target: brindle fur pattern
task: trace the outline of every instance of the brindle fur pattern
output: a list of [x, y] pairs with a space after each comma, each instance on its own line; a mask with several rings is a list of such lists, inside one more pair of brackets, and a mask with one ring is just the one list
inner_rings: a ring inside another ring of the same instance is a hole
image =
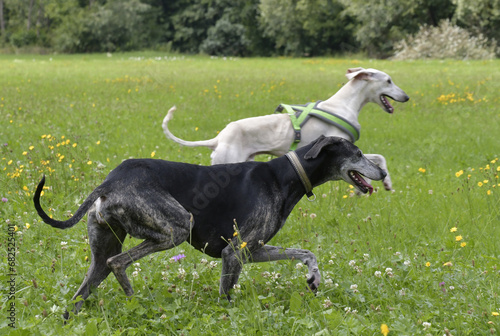
[[[40, 206], [40, 196], [45, 180], [45, 176], [38, 186], [34, 198], [35, 207], [44, 221], [54, 227], [64, 229], [73, 226], [88, 212], [88, 235], [91, 252], [91, 264], [84, 280], [73, 299], [81, 296], [82, 300], [76, 303], [73, 310], [76, 314], [93, 288], [96, 288], [112, 271], [128, 297], [134, 293], [125, 271], [134, 262], [152, 253], [173, 248], [186, 241], [199, 250], [213, 257], [222, 257], [222, 272], [219, 293], [230, 300], [229, 292], [237, 282], [244, 263], [292, 259], [301, 260], [309, 269], [308, 285], [313, 291], [319, 286], [321, 277], [315, 255], [307, 250], [265, 245], [282, 227], [295, 205], [305, 195], [305, 190], [297, 174], [286, 157], [280, 157], [268, 162], [249, 162], [208, 166], [204, 166], [150, 159], [128, 159], [111, 171], [103, 183], [91, 193], [72, 217], [66, 221], [52, 220]], [[322, 137], [296, 152], [313, 186], [317, 186], [328, 181], [341, 179], [355, 185], [354, 181], [350, 178], [349, 171], [356, 171], [370, 179], [381, 180], [386, 176], [383, 170], [365, 158], [357, 147], [348, 141], [337, 137]], [[127, 234], [145, 241], [123, 253], [122, 244]], [[230, 243], [236, 224], [239, 231], [239, 238], [248, 244], [243, 251], [238, 244]], [[63, 317], [70, 317], [67, 311]]]

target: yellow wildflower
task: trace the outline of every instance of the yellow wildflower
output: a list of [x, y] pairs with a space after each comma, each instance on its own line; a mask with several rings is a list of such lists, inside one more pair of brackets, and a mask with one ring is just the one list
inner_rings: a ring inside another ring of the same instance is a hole
[[456, 232], [458, 230], [457, 227], [454, 227], [450, 229], [450, 232]]
[[456, 241], [460, 241], [464, 238], [460, 235], [459, 235], [455, 237]]
[[234, 232], [233, 234], [233, 238], [234, 237], [238, 236], [238, 232]]
[[465, 171], [461, 170], [457, 172], [456, 171], [455, 175], [457, 178], [461, 176], [464, 172]]
[[430, 262], [426, 262], [425, 266], [428, 267], [430, 267], [431, 263], [430, 265]]
[[246, 247], [247, 246], [247, 242], [242, 242], [240, 246], [240, 249], [242, 249]]
[[423, 168], [419, 168], [418, 171], [422, 173], [425, 173], [426, 171], [427, 170]]
[[466, 242], [462, 242], [460, 245], [462, 247], [464, 247], [468, 244]]
[[381, 329], [381, 333], [385, 336], [387, 336], [389, 333], [389, 329], [387, 325], [386, 324], [382, 324], [380, 328]]
[[451, 261], [444, 263], [443, 266], [451, 267], [453, 265]]
[[151, 154], [151, 158], [153, 158], [155, 156], [156, 152], [154, 150]]
[[89, 160], [87, 163], [89, 165], [93, 164], [91, 163], [93, 162]]
[[482, 182], [478, 182], [477, 184], [480, 188], [481, 186], [482, 188], [483, 184]]
[[492, 312], [492, 316], [499, 316], [500, 314], [500, 313], [496, 312]]
[[18, 230], [18, 228], [16, 224], [14, 227], [14, 232], [17, 232]]

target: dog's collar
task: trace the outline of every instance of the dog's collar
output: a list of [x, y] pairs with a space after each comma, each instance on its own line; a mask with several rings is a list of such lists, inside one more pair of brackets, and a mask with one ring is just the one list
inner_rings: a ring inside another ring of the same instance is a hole
[[298, 175], [306, 191], [306, 195], [308, 199], [312, 201], [313, 200], [315, 199], [315, 195], [312, 191], [313, 188], [311, 183], [297, 155], [294, 151], [293, 151], [286, 153], [286, 156], [290, 162], [295, 171]]

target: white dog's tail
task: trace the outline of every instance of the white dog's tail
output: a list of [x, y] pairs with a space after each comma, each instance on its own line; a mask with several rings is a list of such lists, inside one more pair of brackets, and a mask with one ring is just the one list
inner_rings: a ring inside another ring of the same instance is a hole
[[168, 123], [173, 117], [174, 112], [176, 111], [176, 107], [174, 105], [168, 112], [163, 121], [162, 125], [163, 131], [166, 137], [184, 146], [196, 147], [201, 146], [208, 147], [214, 150], [217, 145], [217, 138], [209, 139], [211, 140], [193, 141], [187, 141], [179, 138], [173, 135], [168, 128]]

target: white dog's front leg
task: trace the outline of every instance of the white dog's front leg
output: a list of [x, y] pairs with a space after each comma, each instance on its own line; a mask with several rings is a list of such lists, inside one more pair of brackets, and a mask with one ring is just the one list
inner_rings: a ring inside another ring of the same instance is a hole
[[384, 187], [386, 190], [391, 191], [392, 189], [392, 183], [390, 175], [388, 171], [386, 160], [382, 155], [376, 154], [365, 154], [366, 157], [382, 169], [387, 174], [383, 181]]

